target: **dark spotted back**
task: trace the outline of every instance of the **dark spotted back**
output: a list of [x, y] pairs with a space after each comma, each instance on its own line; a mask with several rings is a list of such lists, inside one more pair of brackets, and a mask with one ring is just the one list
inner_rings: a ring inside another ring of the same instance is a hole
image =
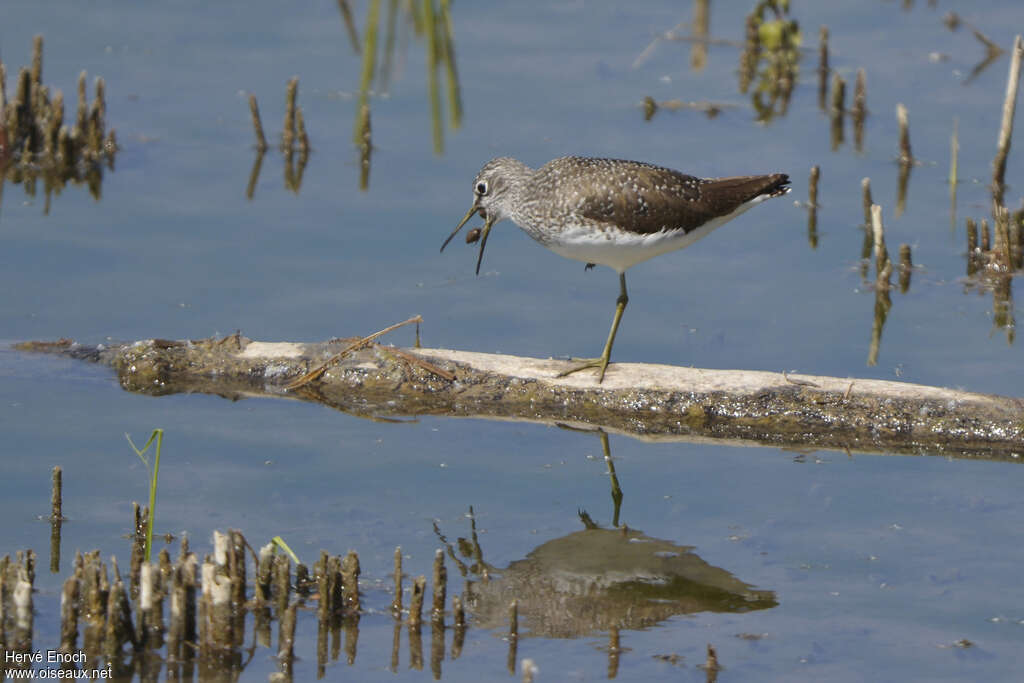
[[551, 162], [538, 170], [532, 181], [542, 194], [558, 197], [564, 211], [572, 213], [583, 219], [641, 234], [680, 229], [689, 232], [716, 217], [730, 214], [743, 204], [761, 195], [776, 196], [787, 192], [788, 176], [779, 174], [702, 179], [666, 168], [640, 162], [580, 157], [568, 157]]

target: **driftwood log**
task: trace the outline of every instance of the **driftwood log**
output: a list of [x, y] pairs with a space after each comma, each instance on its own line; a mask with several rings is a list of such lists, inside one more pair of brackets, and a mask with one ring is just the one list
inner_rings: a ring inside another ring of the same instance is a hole
[[[56, 353], [112, 366], [125, 390], [154, 395], [188, 392], [212, 393], [233, 399], [261, 396], [316, 401], [357, 416], [384, 420], [423, 415], [519, 420], [618, 433], [650, 440], [674, 440], [792, 448], [937, 455], [1019, 461], [1024, 452], [1024, 400], [900, 382], [753, 371], [717, 370], [613, 362], [603, 383], [597, 384], [592, 373], [582, 372], [559, 379], [555, 374], [568, 368], [569, 362], [440, 349], [401, 349], [356, 339], [340, 339], [322, 343], [274, 343], [253, 341], [238, 334], [219, 339], [175, 341], [155, 339], [117, 345], [83, 345], [67, 340], [18, 344], [20, 350]], [[304, 385], [290, 390], [287, 386], [320, 367]], [[340, 359], [337, 352], [355, 346]]]

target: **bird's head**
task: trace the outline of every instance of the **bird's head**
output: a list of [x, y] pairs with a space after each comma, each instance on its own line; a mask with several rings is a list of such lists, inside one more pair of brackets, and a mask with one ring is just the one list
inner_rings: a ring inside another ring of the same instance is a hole
[[473, 183], [473, 203], [464, 217], [445, 241], [441, 248], [442, 251], [463, 226], [477, 212], [485, 220], [479, 239], [480, 245], [476, 271], [478, 275], [489, 231], [494, 224], [510, 216], [516, 190], [520, 182], [529, 175], [530, 169], [517, 160], [502, 156], [486, 163], [476, 176]]

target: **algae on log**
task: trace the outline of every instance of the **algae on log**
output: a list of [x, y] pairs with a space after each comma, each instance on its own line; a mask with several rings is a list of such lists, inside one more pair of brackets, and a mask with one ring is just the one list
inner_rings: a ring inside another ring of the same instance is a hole
[[[218, 340], [178, 341], [148, 340], [120, 345], [85, 346], [67, 340], [18, 344], [20, 350], [56, 353], [113, 366], [126, 390], [155, 395], [188, 392], [210, 393], [232, 398], [267, 396], [316, 401], [357, 416], [383, 419], [425, 415], [521, 420], [610, 431], [646, 439], [727, 442], [734, 444], [973, 457], [1017, 461], [1024, 452], [1024, 400], [899, 382], [731, 370], [713, 370], [614, 362], [602, 385], [588, 372], [556, 377], [570, 362], [440, 349], [399, 349], [374, 343], [332, 363], [320, 378], [290, 393], [284, 386], [328, 359], [353, 339], [318, 343], [273, 343], [252, 341], [237, 334]], [[428, 370], [432, 365], [454, 375], [454, 380]]]

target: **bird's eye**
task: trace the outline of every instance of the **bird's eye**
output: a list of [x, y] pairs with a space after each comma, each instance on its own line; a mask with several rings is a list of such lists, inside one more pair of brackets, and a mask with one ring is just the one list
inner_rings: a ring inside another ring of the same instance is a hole
[[489, 189], [487, 183], [482, 181], [482, 182], [477, 183], [475, 190], [477, 194], [483, 196], [487, 194]]

